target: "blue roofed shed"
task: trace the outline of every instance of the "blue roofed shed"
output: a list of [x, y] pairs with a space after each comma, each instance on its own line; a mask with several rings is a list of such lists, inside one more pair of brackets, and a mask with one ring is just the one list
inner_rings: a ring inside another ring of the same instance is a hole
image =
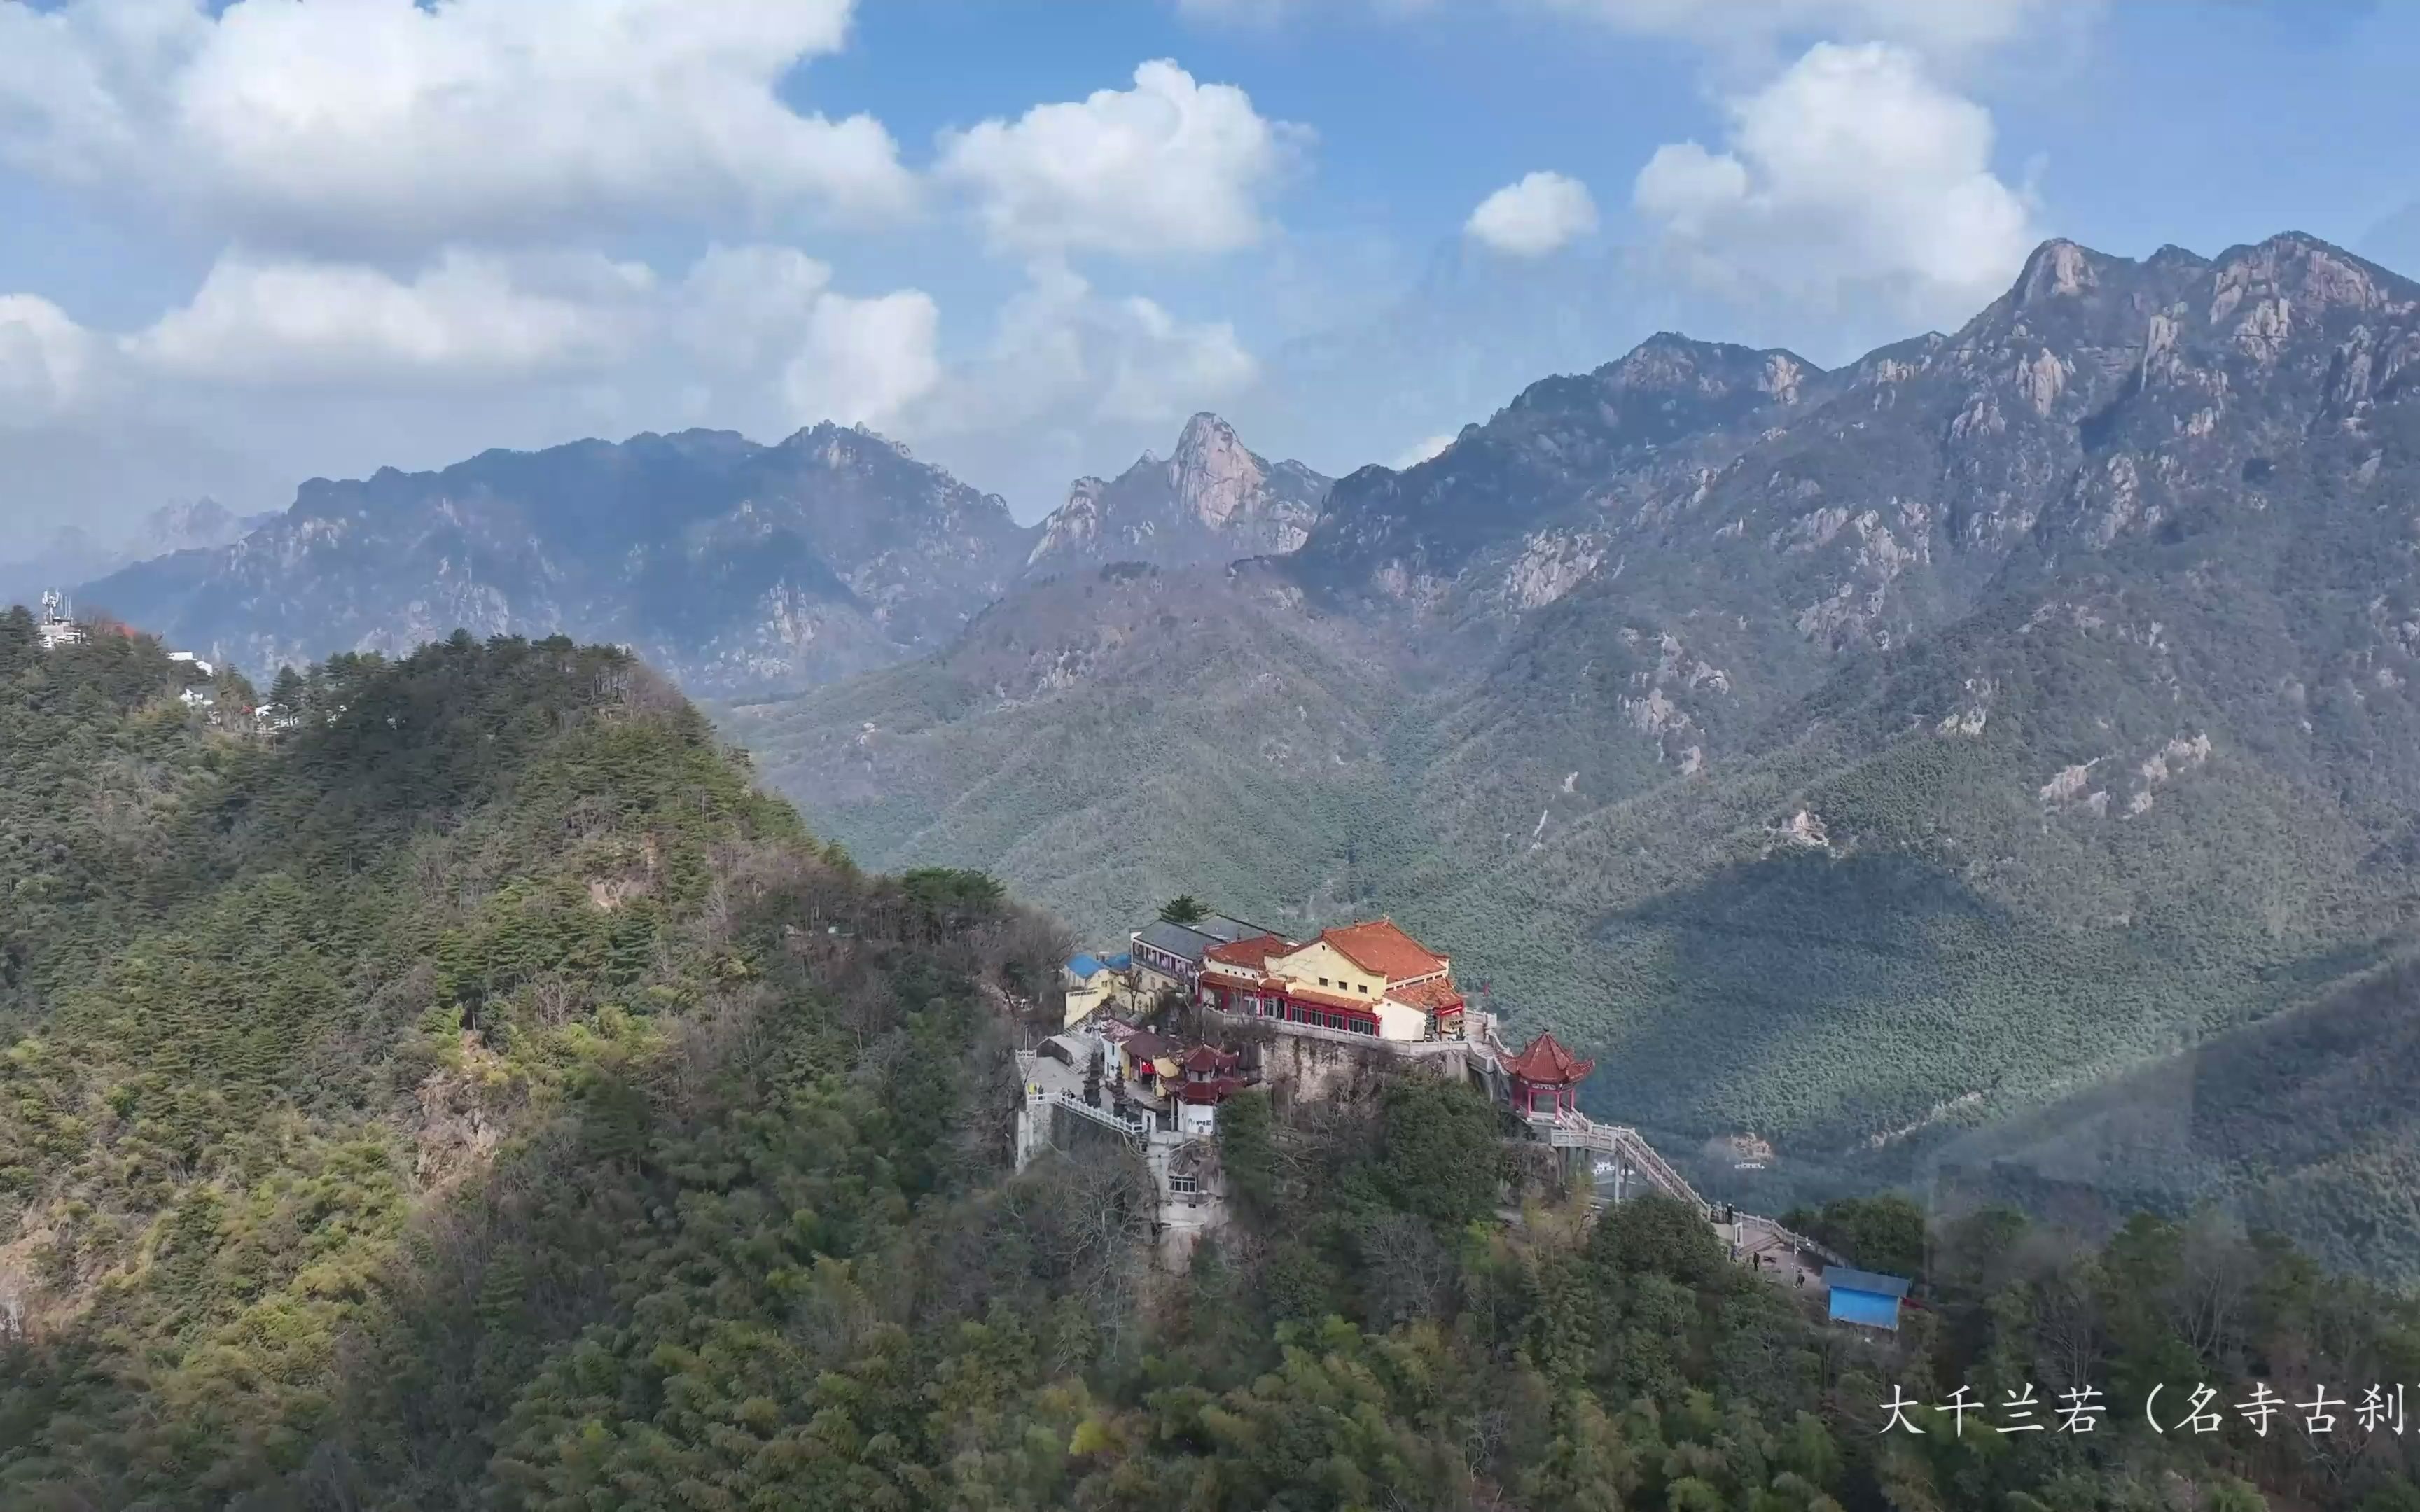
[[1089, 953], [1078, 953], [1066, 963], [1066, 972], [1075, 982], [1085, 983], [1107, 967], [1105, 963]]
[[1823, 1274], [1829, 1297], [1829, 1316], [1832, 1320], [1893, 1331], [1898, 1327], [1900, 1304], [1911, 1285], [1909, 1279], [1842, 1267], [1827, 1267]]

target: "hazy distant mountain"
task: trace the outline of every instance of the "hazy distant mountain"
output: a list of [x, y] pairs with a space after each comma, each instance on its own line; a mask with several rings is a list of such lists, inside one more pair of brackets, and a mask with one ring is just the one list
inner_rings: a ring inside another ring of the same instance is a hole
[[383, 470], [366, 481], [305, 483], [291, 509], [231, 546], [132, 566], [88, 585], [82, 598], [176, 640], [256, 670], [354, 649], [399, 653], [463, 627], [477, 635], [557, 633], [628, 644], [698, 691], [805, 687], [943, 644], [1021, 568], [1037, 532], [1015, 523], [998, 496], [982, 494], [868, 431], [822, 424], [768, 448], [725, 431], [639, 436], [620, 445], [591, 440], [535, 453], [492, 452], [432, 474]]
[[[2005, 295], [1954, 334], [1915, 337], [1828, 373], [1790, 355], [1658, 337], [1594, 374], [1543, 381], [1425, 465], [1341, 479], [1301, 549], [1245, 580], [1060, 584], [1050, 611], [1006, 602], [943, 656], [734, 718], [815, 824], [874, 863], [988, 864], [1110, 941], [1141, 898], [1204, 889], [1256, 917], [1311, 920], [1373, 904], [1442, 937], [1518, 1021], [1549, 1022], [1602, 1055], [1590, 1095], [1600, 1108], [1683, 1135], [1754, 1128], [1780, 1143], [1774, 1181], [1844, 1162], [1907, 1169], [1951, 1129], [1996, 1120], [2319, 997], [2407, 950], [2420, 918], [2420, 286], [2315, 239], [2290, 234], [2207, 259], [2171, 247], [2139, 262], [2047, 242]], [[969, 669], [999, 634], [1032, 675], [988, 678]], [[1156, 592], [1168, 624], [1118, 606]]]
[[[305, 483], [293, 506], [223, 546], [120, 567], [132, 551], [95, 557], [88, 572], [45, 569], [60, 583], [95, 576], [79, 599], [256, 671], [352, 649], [397, 654], [462, 627], [479, 636], [562, 634], [630, 645], [701, 695], [747, 696], [808, 687], [940, 647], [1016, 579], [1117, 560], [1182, 566], [1292, 550], [1308, 535], [1329, 481], [1294, 462], [1269, 463], [1249, 452], [1222, 420], [1195, 415], [1166, 461], [1145, 456], [1115, 480], [1081, 479], [1042, 526], [1016, 526], [1000, 497], [981, 493], [866, 430], [821, 424], [768, 448], [728, 432], [700, 431], [483, 455], [431, 474], [382, 471], [366, 481]], [[155, 517], [153, 555], [228, 539], [192, 539], [206, 520]]]
[[39, 547], [0, 563], [0, 603], [31, 602], [45, 589], [67, 589], [131, 563], [178, 551], [206, 548], [229, 543], [275, 517], [271, 513], [240, 517], [211, 499], [162, 506], [143, 517], [129, 532], [104, 539], [80, 526], [62, 527]]
[[1146, 454], [1113, 481], [1085, 476], [1071, 486], [1067, 501], [1047, 518], [1030, 563], [1034, 571], [1045, 572], [1116, 561], [1138, 561], [1171, 568], [1292, 552], [1308, 538], [1332, 481], [1294, 461], [1271, 464], [1245, 448], [1231, 426], [1212, 413], [1193, 415], [1166, 461]]

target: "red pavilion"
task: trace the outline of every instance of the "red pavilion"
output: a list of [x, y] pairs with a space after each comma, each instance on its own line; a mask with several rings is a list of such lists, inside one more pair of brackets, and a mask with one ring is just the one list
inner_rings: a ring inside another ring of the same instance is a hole
[[1504, 1061], [1512, 1081], [1511, 1103], [1514, 1112], [1527, 1116], [1575, 1113], [1575, 1087], [1593, 1069], [1593, 1060], [1576, 1058], [1548, 1032], [1541, 1032], [1525, 1049]]

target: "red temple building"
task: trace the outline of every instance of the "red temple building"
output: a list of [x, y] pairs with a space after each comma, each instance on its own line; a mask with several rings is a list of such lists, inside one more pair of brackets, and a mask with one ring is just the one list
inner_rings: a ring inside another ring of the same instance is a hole
[[1198, 1001], [1226, 1012], [1311, 1026], [1399, 1041], [1465, 1039], [1466, 1001], [1452, 980], [1450, 958], [1432, 951], [1388, 919], [1381, 918], [1325, 929], [1311, 941], [1297, 943], [1266, 933], [1209, 945], [1202, 953], [1197, 981]]
[[1512, 1081], [1511, 1103], [1513, 1112], [1526, 1116], [1576, 1113], [1575, 1099], [1576, 1086], [1593, 1069], [1593, 1059], [1578, 1059], [1548, 1032], [1542, 1032], [1523, 1050], [1503, 1062]]

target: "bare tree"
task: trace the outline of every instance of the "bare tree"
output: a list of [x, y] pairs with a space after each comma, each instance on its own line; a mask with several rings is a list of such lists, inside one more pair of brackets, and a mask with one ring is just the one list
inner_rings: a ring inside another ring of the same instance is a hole
[[2171, 1296], [2164, 1299], [2169, 1322], [2197, 1353], [2207, 1360], [2225, 1361], [2242, 1351], [2238, 1324], [2257, 1274], [2257, 1258], [2233, 1226], [2214, 1212], [2196, 1215], [2182, 1230], [2180, 1245], [2180, 1277]]
[[1384, 1328], [1438, 1313], [1444, 1294], [1459, 1274], [1459, 1265], [1425, 1221], [1408, 1214], [1391, 1213], [1372, 1222], [1359, 1240], [1366, 1267], [1364, 1298], [1373, 1322]]
[[1105, 1141], [1082, 1141], [1076, 1151], [1040, 1160], [1002, 1192], [1002, 1214], [1029, 1243], [1047, 1284], [1082, 1299], [1089, 1312], [1113, 1333], [1133, 1316], [1156, 1208], [1156, 1184], [1139, 1156], [1126, 1144]]
[[2078, 1258], [2040, 1282], [2037, 1335], [2040, 1370], [2045, 1381], [2064, 1388], [2092, 1384], [2104, 1357], [2104, 1332], [2101, 1304], [2089, 1259]]

